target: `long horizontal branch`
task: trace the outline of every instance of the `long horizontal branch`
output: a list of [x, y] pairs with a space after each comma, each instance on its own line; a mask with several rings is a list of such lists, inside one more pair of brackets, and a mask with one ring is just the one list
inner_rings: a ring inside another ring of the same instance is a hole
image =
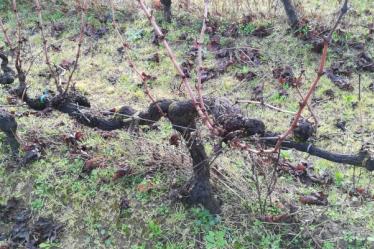
[[[105, 112], [106, 116], [95, 113], [89, 109], [90, 104], [86, 98], [80, 95], [74, 93], [64, 96], [58, 96], [47, 101], [41, 106], [37, 104], [39, 110], [44, 108], [51, 107], [64, 113], [66, 113], [80, 123], [84, 125], [92, 128], [96, 127], [103, 130], [115, 130], [133, 126], [134, 125], [151, 125], [159, 121], [164, 116], [158, 109], [160, 107], [175, 129], [182, 133], [191, 131], [191, 129], [195, 130], [195, 127], [188, 127], [188, 125], [200, 117], [199, 116], [192, 100], [179, 101], [166, 99], [150, 104], [148, 108], [142, 111], [138, 111], [129, 106], [124, 106], [115, 112]], [[266, 132], [265, 124], [260, 120], [251, 118], [244, 116], [241, 110], [229, 100], [222, 97], [207, 97], [203, 99], [207, 108], [207, 112], [213, 117], [215, 122], [223, 128], [225, 132], [221, 135], [227, 141], [235, 137], [229, 136], [238, 131], [245, 136], [259, 135], [261, 140], [265, 140], [265, 144], [269, 146], [274, 146], [277, 142], [279, 138], [275, 135], [268, 135], [275, 133]], [[281, 148], [290, 148], [337, 163], [347, 164], [359, 167], [363, 167], [370, 171], [374, 171], [374, 160], [373, 153], [368, 150], [363, 149], [356, 154], [343, 154], [331, 152], [318, 148], [312, 144], [300, 143], [288, 140], [284, 140], [281, 145]], [[26, 95], [27, 104], [34, 109], [30, 104], [40, 103], [39, 98], [34, 99], [30, 98]]]
[[[341, 164], [346, 164], [355, 166], [359, 167], [363, 167], [370, 171], [374, 171], [374, 158], [369, 151], [365, 149], [361, 149], [357, 154], [344, 154], [332, 152], [325, 150], [319, 148], [312, 144], [304, 143], [299, 143], [292, 141], [287, 140], [282, 142], [281, 148], [285, 148], [294, 149], [298, 151], [304, 152], [317, 157], [325, 159], [329, 161]], [[271, 145], [275, 145], [278, 138], [274, 137], [267, 139], [266, 144]]]

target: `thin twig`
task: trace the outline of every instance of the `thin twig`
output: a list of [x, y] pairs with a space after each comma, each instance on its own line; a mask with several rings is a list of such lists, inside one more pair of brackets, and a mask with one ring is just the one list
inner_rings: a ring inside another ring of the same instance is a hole
[[16, 0], [12, 0], [12, 9], [16, 17], [17, 29], [17, 47], [15, 47], [16, 53], [16, 60], [15, 65], [17, 72], [17, 76], [19, 80], [19, 88], [22, 89], [26, 90], [26, 77], [24, 72], [22, 68], [22, 60], [21, 56], [22, 44], [23, 40], [22, 39], [21, 27], [22, 25], [18, 13]]
[[13, 50], [14, 48], [11, 42], [8, 34], [4, 24], [1, 18], [0, 19], [0, 27], [4, 35], [6, 45], [11, 49], [9, 50]]
[[327, 58], [327, 54], [330, 41], [331, 41], [332, 35], [335, 30], [340, 22], [343, 16], [347, 13], [348, 9], [348, 0], [345, 0], [340, 12], [339, 16], [334, 26], [328, 35], [324, 40], [324, 45], [322, 54], [316, 78], [311, 85], [307, 93], [303, 99], [300, 103], [300, 107], [293, 120], [290, 127], [280, 136], [273, 150], [267, 152], [275, 152], [279, 150], [281, 146], [283, 141], [290, 135], [297, 126], [299, 120], [304, 109], [315, 90], [317, 85], [324, 73], [324, 69]]
[[112, 25], [121, 41], [121, 44], [124, 50], [125, 58], [129, 66], [141, 80], [144, 91], [147, 96], [148, 96], [152, 103], [156, 104], [156, 108], [157, 107], [159, 112], [164, 116], [166, 116], [166, 115], [162, 110], [162, 109], [155, 99], [152, 95], [148, 86], [148, 81], [152, 78], [147, 74], [143, 72], [142, 72], [136, 67], [135, 63], [131, 60], [130, 55], [128, 50], [130, 49], [130, 45], [126, 42], [121, 33], [117, 22], [116, 21], [115, 11], [114, 7], [113, 0], [110, 0], [110, 2], [112, 13]]
[[[63, 94], [64, 96], [68, 92], [72, 79], [73, 76], [78, 66], [78, 63], [80, 56], [81, 47], [83, 42], [85, 25], [85, 20], [86, 12], [88, 8], [87, 4], [87, 0], [83, 0], [83, 4], [82, 5], [80, 1], [78, 1], [81, 15], [80, 16], [81, 22], [79, 38], [77, 48], [76, 56], [74, 66], [69, 76], [65, 90]], [[73, 88], [75, 88], [75, 84], [73, 84]]]
[[[303, 97], [303, 96], [299, 87], [300, 84], [301, 86], [302, 76], [304, 75], [305, 71], [306, 70], [302, 70], [298, 78], [297, 79], [296, 83], [296, 87], [295, 87], [298, 94], [302, 101]], [[308, 101], [307, 106], [307, 107], [309, 111], [315, 122], [315, 127], [317, 128], [319, 123], [318, 119]]]
[[297, 113], [295, 112], [294, 112], [282, 109], [278, 107], [268, 104], [264, 102], [259, 101], [245, 100], [237, 100], [236, 103], [241, 103], [256, 104], [264, 106], [277, 111], [280, 112], [282, 112], [294, 115]]
[[202, 49], [204, 42], [206, 27], [207, 20], [208, 18], [209, 0], [204, 0], [204, 14], [202, 27], [199, 40], [197, 43], [198, 52], [197, 55], [197, 84], [196, 86], [199, 102], [201, 109], [205, 116], [208, 116], [204, 102], [202, 94], [202, 78], [203, 58], [202, 60], [203, 54]]
[[153, 27], [157, 35], [162, 42], [175, 68], [182, 79], [182, 82], [187, 91], [196, 110], [203, 122], [213, 134], [218, 135], [222, 134], [222, 130], [218, 127], [215, 126], [209, 116], [205, 115], [197, 101], [195, 95], [189, 82], [187, 77], [178, 63], [176, 57], [169, 44], [165, 38], [165, 36], [158, 25], [153, 15], [149, 9], [145, 6], [144, 0], [138, 0], [141, 8], [144, 12], [149, 21]]
[[41, 6], [39, 0], [34, 0], [34, 1], [36, 5], [36, 9], [38, 13], [39, 23], [42, 39], [43, 44], [43, 48], [46, 62], [47, 65], [51, 75], [53, 77], [57, 89], [60, 94], [64, 91], [63, 90], [60, 84], [59, 85], [58, 77], [55, 71], [53, 70], [48, 53], [47, 39], [46, 39], [44, 31], [44, 27], [43, 23], [42, 12]]
[[[312, 108], [309, 103], [307, 103], [307, 107], [309, 111], [315, 122], [315, 126], [318, 127], [318, 124], [319, 122]], [[303, 96], [298, 86], [295, 87], [297, 92], [301, 99], [302, 101], [303, 97]]]

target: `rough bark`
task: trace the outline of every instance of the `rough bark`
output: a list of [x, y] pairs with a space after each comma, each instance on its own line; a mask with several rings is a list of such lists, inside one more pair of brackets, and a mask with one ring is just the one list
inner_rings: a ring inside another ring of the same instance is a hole
[[172, 4], [171, 0], [161, 0], [161, 2], [163, 5], [164, 13], [164, 17], [166, 21], [170, 23], [171, 21], [172, 14], [171, 11], [171, 2]]
[[[150, 125], [160, 120], [163, 116], [156, 105], [158, 105], [172, 124], [174, 129], [180, 132], [185, 140], [191, 156], [193, 165], [193, 176], [186, 186], [188, 190], [183, 199], [187, 203], [192, 205], [196, 204], [200, 204], [212, 212], [217, 214], [220, 210], [220, 206], [213, 194], [212, 187], [210, 181], [210, 164], [203, 144], [201, 140], [195, 132], [196, 128], [196, 120], [198, 115], [194, 106], [191, 100], [183, 101], [161, 100], [151, 104], [146, 110], [138, 112], [129, 106], [124, 106], [114, 113], [107, 113], [109, 117], [99, 116], [93, 113], [88, 109], [83, 107], [89, 107], [88, 101], [82, 96], [75, 94], [71, 94], [64, 97], [57, 97], [49, 101], [45, 106], [49, 105], [51, 107], [69, 115], [81, 124], [91, 127], [96, 127], [103, 130], [111, 130], [129, 127], [135, 124], [142, 125]], [[208, 111], [228, 133], [241, 129], [246, 135], [263, 134], [265, 130], [265, 127], [261, 120], [251, 119], [243, 116], [238, 108], [234, 107], [229, 101], [223, 98], [206, 98], [205, 101]], [[33, 99], [33, 103], [38, 101]]]
[[11, 84], [14, 82], [15, 73], [14, 72], [8, 65], [8, 59], [6, 55], [4, 53], [0, 52], [0, 59], [2, 60], [1, 65], [1, 69], [3, 73], [0, 73], [0, 84], [6, 85]]
[[285, 11], [289, 21], [289, 23], [292, 28], [296, 28], [298, 25], [299, 24], [299, 20], [296, 9], [295, 8], [293, 5], [291, 0], [281, 0], [284, 6]]
[[17, 123], [13, 115], [5, 111], [0, 109], [0, 130], [5, 134], [6, 138], [6, 144], [10, 146], [12, 156], [15, 157], [18, 155], [20, 145], [17, 139]]
[[[312, 144], [304, 143], [299, 143], [292, 141], [284, 141], [281, 147], [284, 149], [293, 149], [310, 154], [311, 155], [328, 160], [328, 161], [360, 167], [366, 168], [369, 172], [374, 170], [374, 157], [370, 150], [369, 146], [365, 146], [356, 154], [344, 154], [331, 152], [321, 149], [317, 147]], [[273, 146], [276, 142], [278, 138], [274, 137], [267, 140], [267, 144]]]
[[210, 180], [210, 164], [203, 144], [198, 134], [193, 132], [196, 128], [196, 122], [197, 112], [191, 101], [182, 101], [180, 102], [175, 102], [170, 104], [168, 111], [168, 117], [173, 126], [174, 129], [180, 132], [185, 140], [191, 156], [193, 164], [192, 163], [193, 171], [193, 176], [185, 188], [187, 194], [183, 198], [185, 202], [191, 205], [201, 204], [202, 205], [213, 213], [220, 213], [220, 205], [218, 200], [214, 197]]
[[[189, 204], [201, 204], [211, 212], [216, 213], [220, 211], [220, 206], [213, 194], [212, 187], [210, 181], [210, 164], [202, 142], [195, 131], [197, 127], [196, 122], [199, 117], [195, 107], [191, 100], [180, 101], [174, 100], [161, 100], [151, 104], [146, 110], [141, 111], [137, 111], [130, 106], [124, 106], [116, 112], [107, 112], [106, 115], [99, 115], [92, 112], [89, 108], [90, 104], [86, 98], [76, 93], [71, 93], [67, 95], [54, 97], [49, 100], [44, 102], [43, 106], [52, 108], [67, 114], [80, 123], [89, 127], [96, 127], [103, 130], [112, 130], [130, 127], [136, 125], [150, 125], [160, 120], [166, 113], [166, 116], [172, 124], [174, 129], [181, 133], [187, 144], [193, 163], [193, 176], [186, 186], [188, 190], [183, 199]], [[240, 109], [225, 98], [203, 98], [208, 112], [219, 126], [224, 130], [223, 141], [227, 142], [239, 135], [244, 138], [256, 135], [265, 140], [265, 145], [270, 146], [274, 146], [278, 139], [273, 133], [267, 132], [264, 123], [260, 120], [249, 118], [243, 115]], [[374, 170], [374, 158], [369, 149], [361, 150], [357, 155], [347, 155], [329, 152], [318, 148], [311, 144], [299, 143], [285, 140], [282, 144], [282, 148], [292, 148], [330, 161], [352, 165], [359, 167], [363, 167], [370, 171]], [[39, 98], [33, 99], [27, 97], [30, 103], [37, 103]], [[162, 114], [157, 106], [161, 108]]]

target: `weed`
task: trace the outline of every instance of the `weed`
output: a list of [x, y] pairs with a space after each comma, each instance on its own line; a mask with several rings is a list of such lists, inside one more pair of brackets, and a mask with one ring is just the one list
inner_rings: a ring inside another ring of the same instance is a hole
[[240, 26], [240, 32], [244, 35], [249, 35], [256, 29], [256, 25], [253, 23], [251, 22]]
[[225, 238], [225, 231], [209, 231], [208, 234], [205, 235], [204, 239], [206, 246], [207, 249], [216, 249], [227, 248], [228, 243], [227, 242]]

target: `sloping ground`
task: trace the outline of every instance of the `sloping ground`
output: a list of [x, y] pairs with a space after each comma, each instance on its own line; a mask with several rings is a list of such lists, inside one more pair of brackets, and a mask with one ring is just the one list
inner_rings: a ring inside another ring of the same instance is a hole
[[[251, 163], [243, 152], [225, 149], [214, 163], [213, 179], [217, 194], [223, 203], [223, 213], [216, 218], [201, 208], [188, 209], [174, 200], [174, 189], [183, 184], [191, 174], [189, 154], [182, 144], [178, 148], [170, 144], [169, 139], [173, 133], [170, 123], [163, 122], [155, 129], [144, 128], [137, 132], [127, 131], [104, 132], [79, 125], [67, 116], [58, 112], [30, 113], [24, 106], [8, 106], [7, 88], [2, 86], [0, 103], [18, 115], [19, 134], [26, 145], [39, 144], [44, 148], [42, 159], [24, 168], [13, 168], [2, 148], [0, 174], [0, 245], [7, 243], [8, 235], [17, 222], [11, 219], [5, 219], [12, 198], [18, 199], [30, 214], [27, 224], [30, 234], [34, 234], [41, 216], [62, 225], [62, 230], [48, 224], [47, 228], [58, 230], [57, 240], [41, 242], [40, 248], [317, 248], [368, 248], [372, 246], [374, 228], [371, 172], [335, 164], [294, 151], [281, 151], [282, 160], [296, 166], [303, 160], [314, 166], [315, 173], [326, 176], [317, 184], [306, 184], [302, 179], [304, 168], [285, 170], [279, 177], [270, 203], [264, 208], [259, 204]], [[211, 20], [208, 26], [204, 65], [206, 69], [205, 94], [226, 97], [233, 101], [263, 98], [267, 103], [292, 112], [297, 111], [299, 98], [296, 89], [292, 87], [292, 76], [280, 77], [278, 72], [287, 67], [291, 68], [296, 78], [305, 69], [305, 78], [299, 90], [304, 93], [315, 76], [319, 54], [312, 51], [313, 46], [308, 36], [320, 27], [313, 18], [297, 35], [293, 35], [280, 17], [268, 19], [254, 16], [249, 20], [233, 25], [229, 22]], [[311, 103], [313, 111], [320, 121], [314, 143], [329, 150], [345, 153], [356, 153], [364, 142], [373, 142], [374, 128], [373, 73], [363, 69], [361, 55], [363, 50], [373, 58], [374, 52], [373, 33], [368, 27], [373, 21], [373, 6], [352, 2], [355, 11], [349, 13], [340, 30], [336, 32], [327, 67], [333, 77], [323, 77]], [[89, 13], [83, 52], [76, 77], [77, 89], [87, 96], [97, 111], [107, 110], [126, 104], [141, 108], [149, 104], [138, 79], [123, 60], [119, 41], [111, 27], [109, 11], [96, 10]], [[156, 78], [151, 85], [153, 94], [158, 98], [184, 98], [179, 91], [180, 81], [162, 47], [152, 44], [153, 33], [145, 18], [134, 9], [118, 13], [123, 33], [132, 46], [131, 55], [138, 66]], [[44, 13], [50, 42], [55, 45], [51, 51], [51, 61], [67, 68], [75, 56], [76, 37], [79, 31], [79, 21], [76, 13], [62, 5]], [[161, 13], [157, 13], [157, 18], [167, 31], [167, 38], [194, 80], [194, 44], [200, 32], [201, 19], [182, 11], [177, 13], [173, 24], [162, 23]], [[31, 94], [38, 94], [47, 88], [53, 88], [46, 76], [48, 72], [42, 53], [41, 38], [35, 24], [37, 17], [29, 13], [31, 6], [23, 5], [20, 9], [27, 36], [30, 42], [29, 56], [36, 58], [28, 78]], [[283, 132], [288, 126], [293, 115], [250, 104], [240, 104], [250, 117], [262, 119], [270, 130]], [[308, 194], [322, 192], [321, 206], [309, 205]], [[265, 188], [263, 176], [271, 171], [271, 166], [264, 164], [259, 176], [261, 186]], [[8, 10], [4, 14], [8, 28], [15, 28], [13, 15]], [[348, 82], [351, 87], [341, 89], [330, 80], [340, 83]], [[329, 19], [321, 22], [326, 26], [333, 18], [332, 9], [328, 9]], [[213, 156], [214, 144], [207, 142], [206, 149]], [[281, 215], [290, 212], [294, 214], [284, 220]], [[361, 98], [359, 102], [359, 78], [360, 74]], [[234, 58], [233, 65], [227, 63]], [[327, 195], [327, 206], [323, 196]], [[0, 44], [4, 41], [1, 33]]]

